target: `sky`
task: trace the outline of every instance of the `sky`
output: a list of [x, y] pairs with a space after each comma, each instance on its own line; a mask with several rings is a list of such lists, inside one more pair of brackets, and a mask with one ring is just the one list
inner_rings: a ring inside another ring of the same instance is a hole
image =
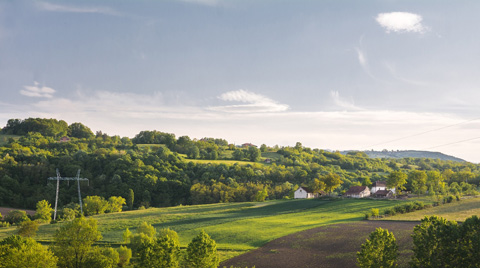
[[332, 150], [418, 150], [437, 151], [476, 163], [480, 163], [480, 37], [478, 33], [480, 1], [340, 0], [181, 0], [99, 1], [0, 0], [0, 127], [5, 126], [8, 119], [36, 117], [64, 120], [69, 123], [81, 122], [95, 131], [132, 138], [142, 130], [156, 130], [199, 139], [205, 137], [223, 138], [234, 144], [246, 143], [291, 146], [298, 142], [308, 147]]

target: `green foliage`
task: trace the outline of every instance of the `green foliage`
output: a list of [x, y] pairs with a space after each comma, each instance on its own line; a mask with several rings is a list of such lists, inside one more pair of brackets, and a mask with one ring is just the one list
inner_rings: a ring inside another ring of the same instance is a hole
[[37, 221], [36, 221], [27, 220], [20, 223], [17, 228], [17, 234], [24, 237], [30, 237], [35, 236], [38, 230], [39, 225]]
[[132, 259], [132, 250], [124, 246], [120, 246], [117, 250], [119, 255], [119, 259], [118, 264], [119, 267], [126, 267], [130, 262], [131, 257]]
[[357, 263], [359, 267], [372, 268], [378, 268], [395, 267], [397, 266], [396, 262], [398, 255], [398, 246], [395, 238], [393, 234], [387, 230], [381, 228], [377, 228], [374, 232], [371, 233], [369, 237], [366, 241], [361, 247], [361, 251], [357, 253]]
[[12, 236], [0, 241], [0, 268], [52, 268], [57, 267], [57, 259], [52, 252], [31, 238], [23, 238], [19, 236]]
[[125, 244], [129, 244], [130, 243], [130, 239], [132, 235], [131, 231], [127, 228], [126, 228], [125, 232], [124, 230], [122, 237], [123, 235], [123, 241]]
[[216, 243], [209, 235], [202, 230], [199, 235], [192, 239], [192, 240], [188, 245], [186, 252], [186, 262], [188, 267], [195, 268], [214, 268], [218, 267], [219, 262], [217, 254], [217, 250]]
[[406, 187], [404, 186], [407, 182], [407, 175], [401, 171], [394, 171], [392, 172], [391, 172], [387, 179], [386, 184], [387, 182], [387, 188], [395, 188], [397, 194], [398, 193]]
[[68, 128], [68, 136], [78, 138], [84, 138], [86, 139], [94, 137], [94, 135], [91, 129], [80, 123], [72, 123]]
[[145, 267], [150, 268], [161, 267], [170, 268], [179, 267], [179, 262], [178, 258], [179, 254], [179, 250], [178, 235], [171, 233], [175, 231], [170, 230], [162, 233], [163, 235], [159, 237], [142, 244], [137, 250], [138, 258], [138, 267]]
[[97, 247], [93, 247], [88, 250], [83, 263], [81, 263], [80, 267], [93, 267], [112, 268], [116, 267], [120, 260], [118, 251], [114, 250], [113, 248], [107, 247], [103, 248]]
[[131, 188], [130, 190], [129, 188], [127, 197], [126, 202], [130, 210], [134, 209], [133, 208], [134, 200], [134, 192]]
[[335, 173], [330, 173], [326, 175], [320, 177], [320, 179], [325, 185], [325, 191], [328, 193], [330, 193], [334, 191], [337, 187], [341, 185], [343, 181], [341, 179], [339, 175]]
[[90, 215], [103, 214], [107, 209], [109, 205], [109, 204], [103, 197], [97, 196], [87, 196], [87, 197], [83, 199], [84, 207], [84, 211], [86, 215]]
[[457, 251], [457, 246], [459, 239], [457, 223], [453, 221], [447, 221], [443, 218], [435, 216], [426, 217], [422, 220], [420, 225], [418, 225], [414, 228], [413, 239], [414, 246], [413, 250], [414, 254], [412, 258], [411, 265], [413, 267], [457, 267], [458, 259], [460, 257]]
[[87, 219], [83, 217], [73, 220], [73, 221], [64, 223], [56, 232], [54, 236], [55, 243], [53, 248], [55, 255], [59, 258], [58, 263], [60, 267], [88, 267], [86, 264], [88, 254], [94, 242], [101, 240], [103, 235], [97, 230], [97, 221], [92, 218]]
[[7, 215], [4, 220], [10, 223], [11, 224], [19, 224], [24, 221], [29, 220], [29, 219], [25, 211], [19, 210], [11, 210]]
[[156, 232], [155, 228], [151, 225], [143, 221], [137, 229], [137, 234], [143, 233], [149, 237], [153, 238], [155, 236]]
[[52, 216], [52, 212], [54, 211], [51, 207], [50, 203], [49, 202], [45, 200], [40, 200], [42, 201], [37, 202], [36, 207], [36, 212], [34, 218], [40, 221], [45, 223], [49, 223], [51, 220]]
[[121, 212], [122, 210], [123, 205], [127, 204], [125, 198], [118, 196], [111, 196], [108, 200], [108, 206], [107, 211], [112, 212]]

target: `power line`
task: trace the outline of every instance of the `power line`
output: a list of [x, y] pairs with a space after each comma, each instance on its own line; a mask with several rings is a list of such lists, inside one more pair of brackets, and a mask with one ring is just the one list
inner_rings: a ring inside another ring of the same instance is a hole
[[[452, 127], [463, 124], [478, 120], [480, 119], [480, 118], [476, 118], [474, 119], [473, 119], [450, 125], [449, 125], [435, 129], [430, 130], [414, 134], [402, 137], [387, 141], [375, 144], [369, 146], [364, 148], [365, 151], [365, 149], [369, 149], [372, 147], [380, 145], [386, 144], [397, 141], [409, 138], [418, 136], [429, 133]], [[437, 147], [444, 146], [446, 145], [441, 145]], [[473, 139], [478, 139], [476, 138], [475, 138]], [[460, 142], [465, 142], [463, 141], [462, 141]], [[436, 148], [434, 147], [433, 147], [431, 148]]]
[[480, 137], [476, 137], [474, 138], [468, 139], [454, 142], [441, 145], [431, 147], [423, 149], [423, 150], [427, 150], [435, 148], [440, 147], [456, 144], [465, 142], [474, 140], [479, 139], [480, 139]]

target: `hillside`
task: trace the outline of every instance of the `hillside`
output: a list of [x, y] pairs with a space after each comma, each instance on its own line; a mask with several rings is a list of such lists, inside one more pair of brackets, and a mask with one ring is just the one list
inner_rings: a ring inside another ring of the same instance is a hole
[[[446, 161], [465, 162], [465, 160], [452, 156], [444, 154], [440, 152], [421, 151], [413, 150], [403, 150], [390, 151], [384, 150], [382, 151], [362, 151], [366, 154], [371, 158], [380, 158], [380, 159], [384, 158], [388, 159], [389, 158], [397, 159], [410, 158], [420, 158], [437, 159]], [[345, 155], [352, 151], [342, 151], [341, 153]]]

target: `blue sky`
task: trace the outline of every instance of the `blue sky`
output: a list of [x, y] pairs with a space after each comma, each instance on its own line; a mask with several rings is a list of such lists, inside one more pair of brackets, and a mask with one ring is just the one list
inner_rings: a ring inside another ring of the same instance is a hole
[[480, 107], [477, 103], [480, 98], [480, 37], [478, 33], [480, 1], [305, 1], [193, 0], [131, 1], [0, 1], [0, 123], [12, 118], [41, 117], [63, 119], [69, 123], [82, 122], [94, 130], [100, 130], [109, 134], [132, 137], [142, 130], [157, 130], [195, 138], [210, 137], [224, 138], [233, 144], [248, 142], [271, 145], [293, 145], [298, 141], [309, 147], [334, 150], [407, 149], [438, 151], [480, 163]]

